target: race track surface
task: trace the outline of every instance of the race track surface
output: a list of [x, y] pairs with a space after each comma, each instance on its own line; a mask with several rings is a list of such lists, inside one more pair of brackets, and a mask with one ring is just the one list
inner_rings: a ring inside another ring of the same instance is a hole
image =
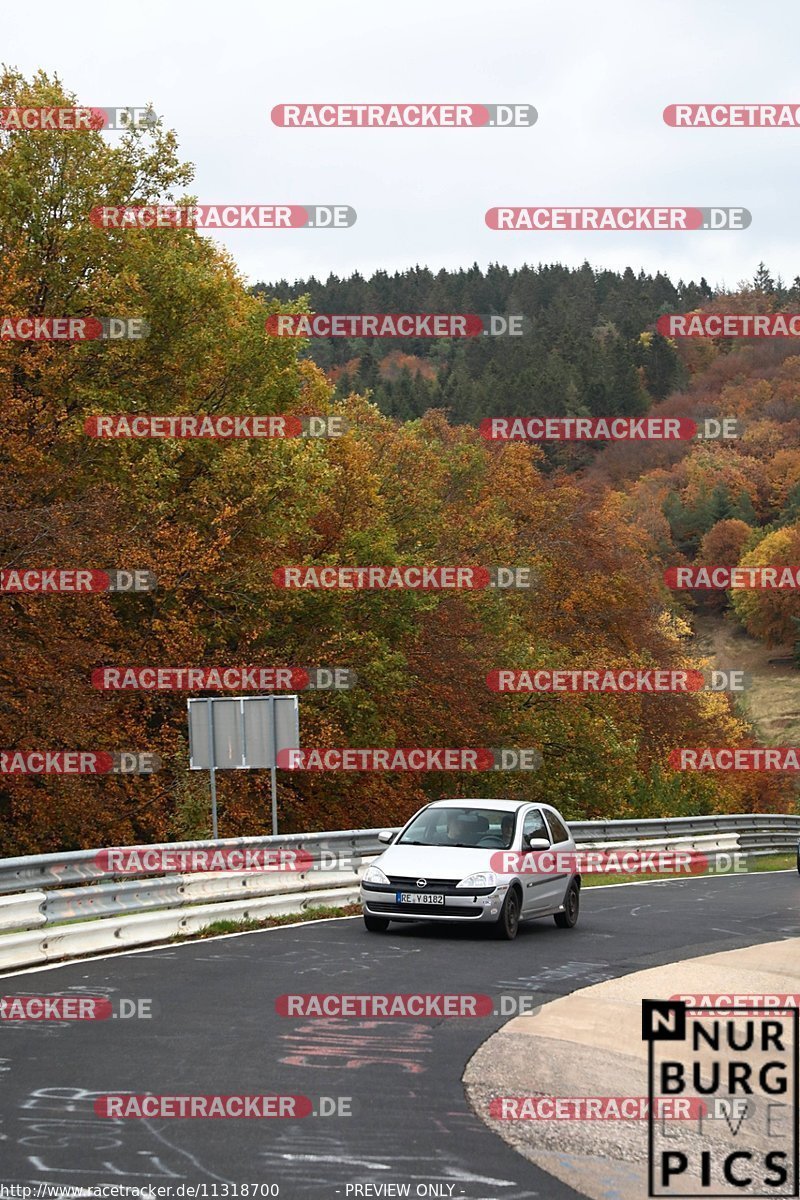
[[[0, 995], [78, 994], [152, 1000], [153, 1018], [62, 1023], [3, 1022], [0, 1028], [0, 1178], [4, 1183], [90, 1186], [114, 1184], [153, 1188], [206, 1185], [195, 1194], [223, 1198], [226, 1184], [277, 1184], [282, 1200], [404, 1195], [472, 1200], [574, 1197], [575, 1193], [518, 1156], [469, 1109], [460, 1080], [477, 1046], [509, 1018], [502, 1016], [429, 1020], [315, 1020], [277, 1015], [275, 999], [285, 993], [484, 993], [494, 998], [535, 992], [538, 1004], [608, 978], [707, 953], [800, 935], [800, 881], [793, 871], [584, 890], [580, 925], [573, 931], [558, 930], [550, 919], [523, 927], [515, 943], [497, 942], [484, 929], [393, 925], [385, 936], [366, 933], [360, 918], [325, 922], [169, 947], [3, 977]], [[300, 1094], [312, 1097], [352, 1097], [352, 1115], [283, 1120], [103, 1120], [93, 1113], [94, 1096], [111, 1092], [174, 1094]]]

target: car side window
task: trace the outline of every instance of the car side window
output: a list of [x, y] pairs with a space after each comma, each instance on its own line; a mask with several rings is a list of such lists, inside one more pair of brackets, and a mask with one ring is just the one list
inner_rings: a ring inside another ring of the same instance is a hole
[[540, 810], [534, 809], [526, 814], [523, 824], [523, 846], [526, 845], [528, 837], [543, 838], [550, 841], [550, 835]]
[[569, 840], [570, 836], [562, 821], [552, 812], [547, 812], [546, 816], [550, 826], [553, 842], [558, 843]]

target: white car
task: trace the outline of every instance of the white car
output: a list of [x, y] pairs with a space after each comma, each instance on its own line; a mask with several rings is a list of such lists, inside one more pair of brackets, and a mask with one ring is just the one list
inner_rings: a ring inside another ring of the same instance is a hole
[[[382, 831], [378, 839], [391, 845], [367, 868], [362, 878], [361, 901], [365, 925], [370, 932], [384, 932], [392, 921], [434, 921], [492, 923], [498, 937], [514, 939], [521, 920], [551, 916], [560, 928], [574, 928], [579, 916], [581, 877], [573, 872], [575, 843], [562, 816], [548, 804], [491, 799], [434, 801], [417, 812], [400, 832]], [[550, 870], [531, 869], [534, 851], [552, 851]], [[520, 854], [503, 856], [503, 850]]]

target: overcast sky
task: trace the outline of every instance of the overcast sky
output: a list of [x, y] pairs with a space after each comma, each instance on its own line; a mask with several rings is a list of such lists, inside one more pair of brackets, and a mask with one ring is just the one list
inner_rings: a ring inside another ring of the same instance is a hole
[[[0, 59], [30, 75], [38, 66], [57, 73], [82, 103], [110, 106], [151, 102], [178, 136], [183, 156], [196, 165], [195, 189], [200, 203], [340, 203], [354, 206], [358, 222], [349, 230], [239, 230], [220, 235], [250, 282], [424, 264], [434, 269], [490, 263], [554, 262], [643, 269], [733, 286], [762, 260], [788, 280], [800, 273], [800, 129], [672, 129], [663, 124], [662, 109], [671, 102], [793, 102], [800, 105], [800, 9], [795, 0], [772, 0], [760, 8], [745, 0], [485, 0], [298, 0], [293, 4], [259, 0], [156, 0], [78, 7], [53, 0], [37, 0], [34, 10], [8, 4], [3, 8]], [[741, 205], [753, 213], [751, 228], [737, 232], [492, 232], [483, 221], [487, 208], [502, 205]], [[536, 126], [516, 129], [282, 129], [270, 123], [272, 105], [291, 102], [530, 102], [539, 112]]]

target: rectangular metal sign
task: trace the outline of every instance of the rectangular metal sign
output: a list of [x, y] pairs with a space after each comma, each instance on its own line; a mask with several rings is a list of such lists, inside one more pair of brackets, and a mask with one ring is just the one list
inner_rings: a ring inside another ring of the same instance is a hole
[[299, 749], [299, 708], [297, 695], [234, 697], [193, 698], [188, 700], [190, 751], [190, 768], [194, 770], [271, 768], [277, 765], [277, 753], [284, 749]]

